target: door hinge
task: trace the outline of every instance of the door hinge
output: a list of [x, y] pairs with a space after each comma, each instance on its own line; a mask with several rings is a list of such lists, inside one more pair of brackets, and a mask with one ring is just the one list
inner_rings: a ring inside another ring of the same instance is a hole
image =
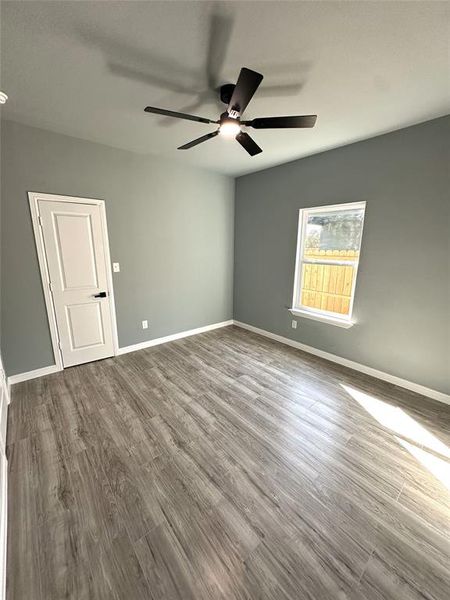
[[49, 285], [48, 283], [50, 291], [53, 292], [53, 286], [51, 281], [49, 281]]
[[62, 349], [62, 345], [61, 341], [58, 341], [58, 346], [61, 351]]
[[41, 228], [42, 228], [42, 219], [40, 215], [38, 215], [38, 223]]

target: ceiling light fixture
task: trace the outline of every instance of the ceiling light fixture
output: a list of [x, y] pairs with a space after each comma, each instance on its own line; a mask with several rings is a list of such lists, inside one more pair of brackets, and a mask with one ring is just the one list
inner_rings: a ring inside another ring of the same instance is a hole
[[238, 121], [234, 119], [222, 119], [219, 129], [219, 133], [225, 137], [231, 138], [236, 136], [241, 130], [240, 125]]
[[8, 99], [8, 97], [5, 92], [0, 91], [0, 104], [5, 104]]

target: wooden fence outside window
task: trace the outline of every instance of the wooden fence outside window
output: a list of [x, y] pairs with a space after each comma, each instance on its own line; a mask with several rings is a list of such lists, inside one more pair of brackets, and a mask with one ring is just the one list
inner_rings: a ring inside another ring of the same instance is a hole
[[[356, 269], [354, 265], [341, 265], [325, 264], [303, 263], [302, 278], [301, 302], [303, 306], [320, 309], [345, 315], [349, 315], [353, 281]], [[305, 249], [304, 258], [317, 260], [358, 261], [359, 251], [343, 250], [331, 250]]]

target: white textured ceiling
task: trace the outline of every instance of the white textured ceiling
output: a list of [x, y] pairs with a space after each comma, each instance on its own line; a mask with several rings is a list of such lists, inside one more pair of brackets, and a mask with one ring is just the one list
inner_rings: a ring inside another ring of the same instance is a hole
[[[449, 3], [443, 2], [172, 2], [105, 1], [97, 2], [2, 2], [2, 79], [0, 86], [9, 96], [8, 104], [2, 108], [4, 118], [141, 153], [156, 154], [232, 175], [246, 173], [440, 116], [449, 112], [449, 77], [448, 44]], [[248, 130], [265, 152], [251, 159], [235, 141], [216, 138], [188, 151], [176, 151], [176, 147], [215, 128], [192, 122], [165, 119], [142, 112], [146, 104], [185, 111], [216, 119], [223, 108], [209, 89], [206, 69], [212, 14], [225, 25], [213, 38], [218, 82], [234, 82], [242, 65], [255, 69], [266, 77], [244, 117], [318, 113], [317, 127], [307, 130]]]

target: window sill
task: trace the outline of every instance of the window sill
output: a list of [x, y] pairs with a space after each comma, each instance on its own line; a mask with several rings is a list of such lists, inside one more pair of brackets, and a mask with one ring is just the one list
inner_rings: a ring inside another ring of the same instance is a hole
[[354, 322], [350, 320], [332, 316], [315, 313], [300, 309], [294, 308], [289, 308], [291, 314], [295, 316], [309, 319], [325, 323], [347, 329], [353, 326]]

